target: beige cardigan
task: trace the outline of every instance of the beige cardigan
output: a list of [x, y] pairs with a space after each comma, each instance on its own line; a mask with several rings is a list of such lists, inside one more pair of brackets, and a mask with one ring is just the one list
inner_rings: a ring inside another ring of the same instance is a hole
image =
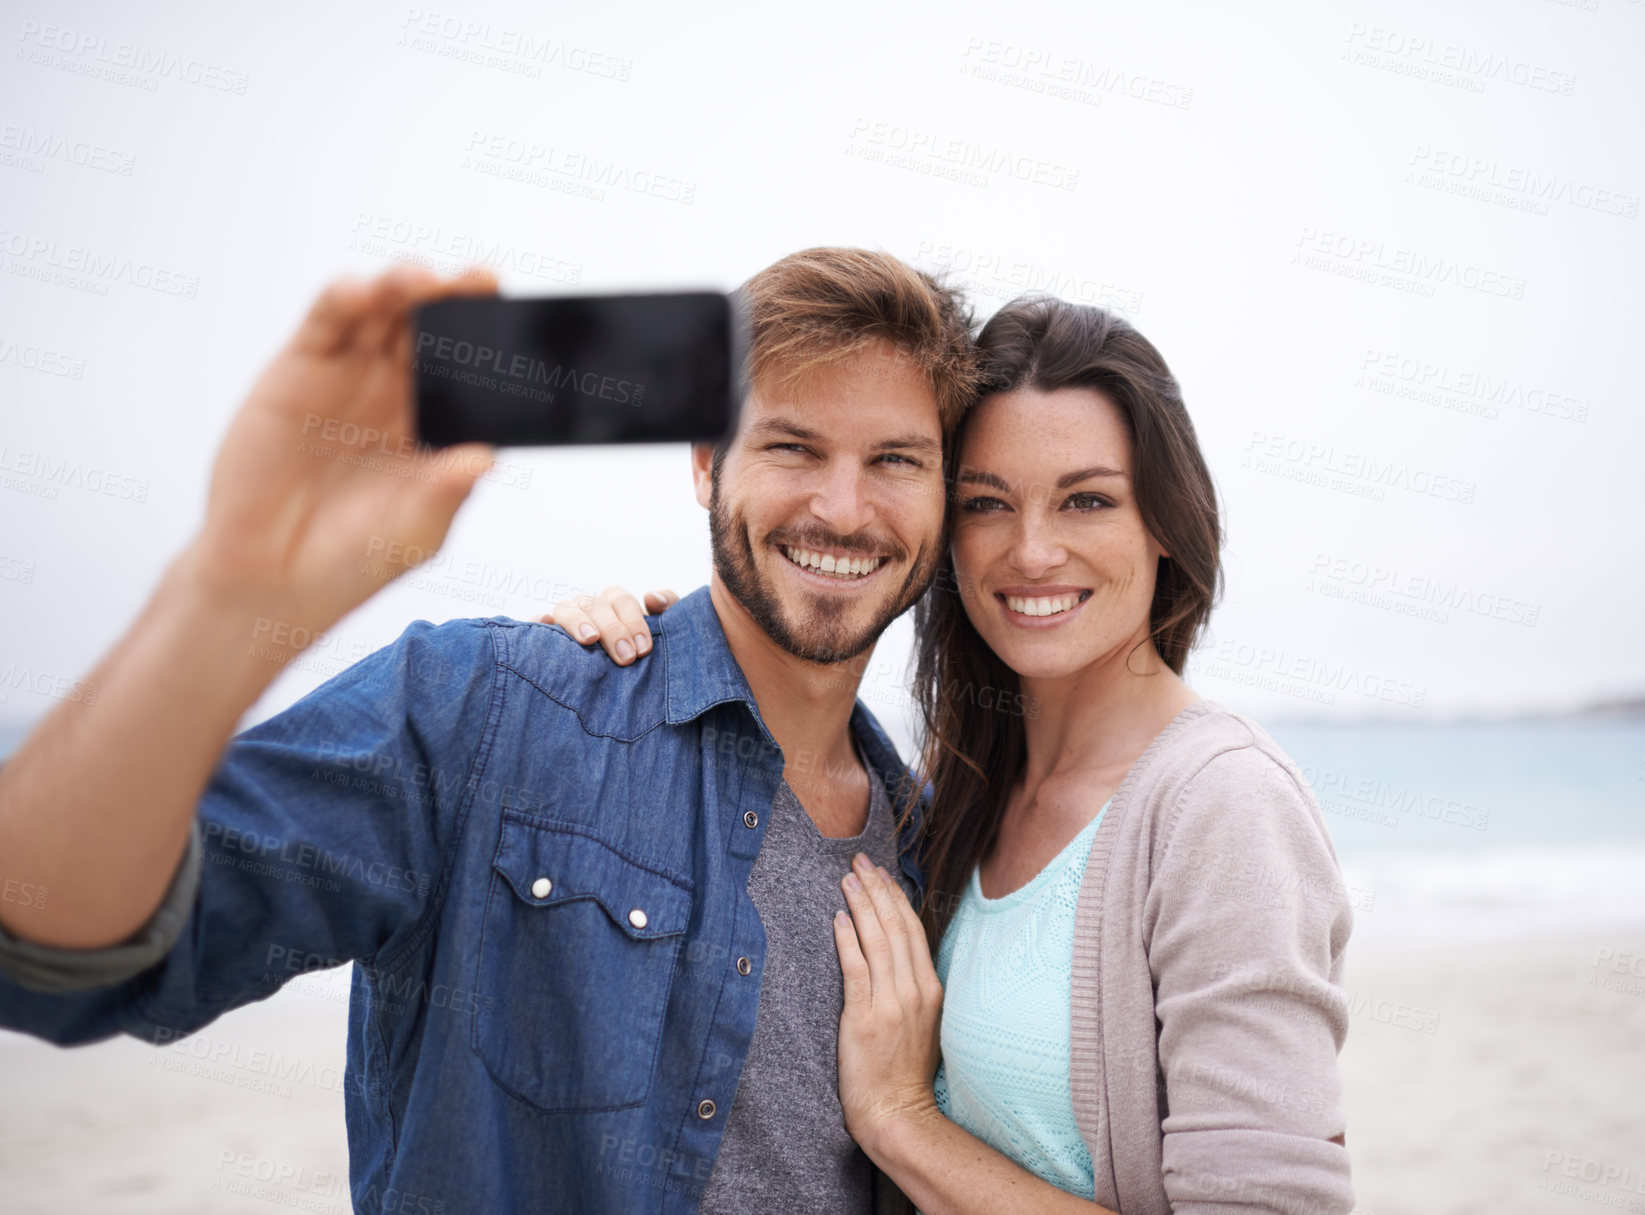
[[1331, 1140], [1345, 1133], [1336, 1058], [1347, 1031], [1347, 1002], [1339, 980], [1353, 916], [1335, 852], [1311, 790], [1296, 767], [1259, 726], [1211, 701], [1188, 706], [1159, 734], [1129, 771], [1095, 833], [1077, 904], [1071, 996], [1071, 1086], [1077, 1124], [1093, 1158], [1096, 1201], [1126, 1215], [1258, 1215], [1339, 1215], [1353, 1207], [1347, 1148]]

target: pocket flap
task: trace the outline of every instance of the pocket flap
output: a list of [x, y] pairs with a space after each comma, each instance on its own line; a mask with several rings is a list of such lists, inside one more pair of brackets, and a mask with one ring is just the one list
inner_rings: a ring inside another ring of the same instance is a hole
[[690, 883], [630, 859], [609, 843], [575, 825], [550, 822], [505, 810], [494, 867], [524, 903], [545, 908], [579, 899], [595, 900], [617, 926], [634, 939], [655, 939], [685, 932], [691, 909]]

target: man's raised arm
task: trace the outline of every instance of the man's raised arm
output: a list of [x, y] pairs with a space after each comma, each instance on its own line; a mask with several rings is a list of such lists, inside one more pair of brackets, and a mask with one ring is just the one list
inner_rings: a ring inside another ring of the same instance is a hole
[[410, 314], [424, 302], [454, 294], [494, 294], [497, 281], [484, 269], [446, 280], [418, 267], [398, 267], [369, 282], [340, 281], [326, 290], [250, 391], [217, 455], [203, 528], [169, 566], [142, 614], [84, 681], [96, 694], [55, 707], [0, 770], [0, 882], [16, 881], [48, 892], [45, 903], [0, 901], [0, 927], [17, 940], [70, 949], [96, 949], [123, 942], [145, 924], [162, 900], [185, 851], [198, 801], [241, 717], [290, 658], [410, 564], [384, 558], [437, 550], [476, 479], [491, 465], [490, 448], [471, 443], [431, 453], [416, 449], [411, 398]]

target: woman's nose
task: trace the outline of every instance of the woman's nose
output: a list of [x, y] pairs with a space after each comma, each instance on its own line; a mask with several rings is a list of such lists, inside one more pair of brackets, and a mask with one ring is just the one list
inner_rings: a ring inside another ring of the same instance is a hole
[[1066, 553], [1052, 526], [1047, 522], [1034, 516], [1033, 512], [1024, 512], [1020, 517], [1009, 555], [1012, 565], [1026, 577], [1037, 578], [1061, 565], [1066, 558]]

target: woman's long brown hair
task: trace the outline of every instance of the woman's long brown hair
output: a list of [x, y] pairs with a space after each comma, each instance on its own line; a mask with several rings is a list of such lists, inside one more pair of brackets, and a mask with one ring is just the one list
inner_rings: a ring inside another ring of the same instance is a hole
[[[1075, 386], [1099, 391], [1119, 408], [1132, 441], [1132, 485], [1144, 524], [1171, 557], [1160, 557], [1150, 613], [1150, 635], [1164, 663], [1179, 674], [1221, 591], [1221, 530], [1216, 494], [1175, 379], [1158, 351], [1127, 321], [1105, 310], [1042, 297], [1014, 300], [988, 321], [978, 337], [984, 369], [983, 397], [1026, 387], [1047, 392]], [[937, 578], [916, 608], [916, 697], [926, 733], [921, 771], [934, 788], [919, 844], [928, 884], [922, 915], [934, 949], [975, 867], [993, 847], [1008, 798], [1026, 758], [1025, 719], [1037, 710], [1021, 693], [1018, 677], [982, 640], [962, 607], [950, 547], [945, 541]], [[963, 420], [952, 449], [947, 481], [951, 487], [966, 424]]]

